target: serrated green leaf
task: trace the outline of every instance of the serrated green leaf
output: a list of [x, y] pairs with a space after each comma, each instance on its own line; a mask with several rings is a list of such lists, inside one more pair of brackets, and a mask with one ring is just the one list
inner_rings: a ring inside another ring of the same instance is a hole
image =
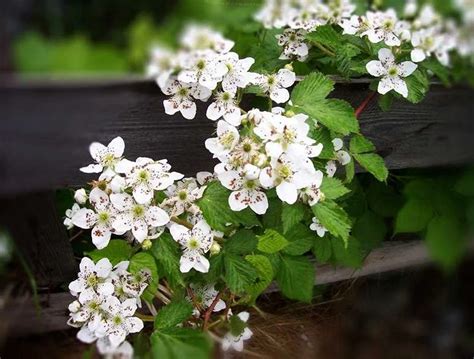
[[466, 239], [462, 229], [463, 227], [459, 220], [452, 216], [435, 216], [429, 223], [427, 229], [425, 239], [428, 250], [433, 259], [443, 267], [446, 271], [452, 271], [460, 261], [466, 252]]
[[324, 195], [326, 199], [334, 200], [341, 197], [350, 192], [348, 188], [343, 185], [342, 181], [337, 178], [333, 177], [324, 177], [320, 189]]
[[301, 255], [309, 252], [313, 245], [314, 241], [316, 237], [314, 232], [310, 230], [307, 226], [301, 223], [298, 223], [289, 230], [285, 237], [289, 241], [289, 245], [284, 248], [283, 252], [290, 255]]
[[232, 315], [229, 320], [230, 332], [234, 337], [239, 337], [243, 332], [247, 326], [246, 322], [240, 319], [241, 318], [237, 315]]
[[420, 65], [429, 70], [437, 77], [442, 81], [445, 86], [450, 86], [451, 84], [450, 77], [450, 69], [447, 67], [441, 64], [437, 59], [433, 58], [429, 58], [424, 60]]
[[391, 93], [387, 93], [387, 94], [379, 96], [378, 100], [378, 104], [380, 108], [383, 112], [389, 112], [392, 107], [394, 99], [394, 97]]
[[332, 246], [332, 250], [337, 265], [341, 265], [355, 268], [359, 268], [363, 265], [364, 253], [361, 249], [360, 244], [356, 238], [350, 237], [348, 241], [346, 242], [339, 238], [333, 238], [331, 241]]
[[277, 252], [281, 250], [286, 247], [289, 243], [281, 234], [274, 230], [270, 229], [266, 229], [263, 235], [257, 236], [258, 242], [257, 249], [264, 253], [272, 254]]
[[250, 253], [256, 250], [258, 242], [254, 233], [251, 230], [243, 229], [237, 232], [224, 242], [224, 249], [228, 252], [239, 254], [243, 254]]
[[339, 134], [346, 135], [350, 133], [359, 133], [359, 124], [355, 116], [354, 110], [348, 102], [338, 99], [324, 99], [324, 100], [309, 102], [303, 105], [295, 106], [296, 108], [301, 110], [318, 121], [329, 129]]
[[415, 233], [424, 230], [433, 216], [434, 210], [431, 204], [428, 200], [419, 199], [415, 198], [411, 198], [405, 203], [398, 213], [396, 218], [395, 225], [395, 233]]
[[315, 276], [314, 267], [307, 257], [303, 256], [296, 256], [282, 255], [281, 260], [276, 278], [276, 280], [282, 292], [287, 298], [307, 302], [311, 302], [312, 298]]
[[153, 243], [150, 253], [155, 257], [162, 276], [166, 277], [168, 281], [173, 286], [179, 285], [184, 287], [184, 281], [181, 273], [179, 269], [180, 253], [179, 245], [174, 241], [170, 234], [164, 233], [156, 240]]
[[291, 99], [294, 105], [299, 105], [303, 106], [309, 102], [313, 102], [325, 99], [329, 93], [333, 91], [334, 87], [334, 82], [326, 76], [319, 72], [313, 72], [305, 77], [303, 81], [302, 81], [296, 85], [291, 94]]
[[193, 312], [193, 305], [189, 302], [185, 300], [181, 300], [179, 301], [173, 301], [160, 309], [155, 317], [154, 324], [155, 329], [161, 329], [174, 327], [179, 324], [180, 324], [191, 316]]
[[316, 258], [319, 263], [327, 263], [330, 259], [332, 255], [332, 247], [331, 240], [328, 235], [323, 236], [325, 237], [317, 237], [314, 241], [313, 249], [312, 250], [313, 254]]
[[103, 258], [108, 258], [113, 265], [115, 265], [122, 261], [130, 260], [129, 259], [132, 253], [132, 248], [128, 242], [124, 240], [114, 239], [109, 242], [108, 246], [100, 250], [99, 249], [84, 253], [91, 258], [95, 262]]
[[407, 100], [413, 103], [417, 103], [421, 102], [424, 98], [429, 88], [429, 81], [425, 74], [423, 74], [420, 70], [416, 70], [413, 74], [409, 76], [404, 79], [407, 85], [408, 91], [408, 95]]
[[236, 255], [230, 254], [225, 254], [224, 259], [225, 273], [224, 278], [228, 286], [232, 292], [236, 293], [240, 293], [244, 292], [247, 287], [254, 283], [258, 275], [257, 271], [251, 264], [240, 257]]
[[271, 282], [274, 276], [274, 273], [272, 265], [270, 261], [266, 256], [262, 255], [246, 255], [245, 260], [252, 264], [252, 265], [257, 271], [258, 276], [255, 282], [251, 284], [247, 287], [247, 291], [251, 296], [251, 302], [254, 302], [258, 296], [266, 289]]
[[296, 224], [300, 222], [303, 218], [305, 214], [305, 207], [302, 203], [298, 202], [290, 206], [288, 203], [283, 203], [282, 208], [282, 213], [281, 218], [283, 226], [283, 231], [285, 234]]
[[376, 149], [373, 143], [362, 135], [356, 135], [351, 138], [350, 145], [350, 152], [354, 154], [358, 154], [363, 153], [372, 152]]
[[326, 200], [315, 204], [312, 208], [313, 212], [316, 217], [325, 228], [333, 235], [341, 238], [345, 241], [349, 240], [348, 239], [351, 226], [351, 221], [346, 212], [334, 202], [330, 200]]
[[382, 157], [377, 154], [373, 153], [366, 153], [364, 154], [353, 154], [353, 156], [361, 166], [374, 176], [378, 180], [382, 182], [386, 180], [388, 176], [388, 170]]
[[206, 189], [201, 199], [196, 202], [200, 208], [207, 223], [214, 229], [225, 232], [228, 228], [228, 224], [241, 224], [247, 227], [260, 226], [260, 224], [254, 212], [247, 208], [238, 212], [231, 210], [228, 203], [228, 199], [230, 192], [217, 181], [215, 181], [208, 184]]
[[152, 353], [154, 358], [167, 359], [180, 359], [184, 358], [203, 359], [207, 359], [211, 357], [212, 347], [212, 343], [204, 332], [187, 328], [166, 328], [166, 329], [155, 331], [151, 336]]

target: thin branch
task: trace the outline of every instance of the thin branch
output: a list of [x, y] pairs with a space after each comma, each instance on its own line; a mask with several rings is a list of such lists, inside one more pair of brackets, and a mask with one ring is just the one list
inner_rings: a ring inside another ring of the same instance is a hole
[[336, 56], [336, 54], [330, 50], [325, 47], [321, 44], [317, 42], [312, 42], [315, 46], [319, 48], [322, 52], [329, 56], [334, 57]]
[[205, 331], [208, 327], [208, 323], [211, 315], [215, 307], [219, 301], [222, 294], [220, 291], [214, 299], [212, 303], [208, 308], [205, 313], [204, 318], [203, 328]]
[[355, 113], [356, 118], [359, 118], [360, 115], [365, 109], [372, 99], [376, 96], [376, 92], [371, 91], [369, 94], [359, 106], [356, 110]]
[[171, 221], [184, 226], [189, 229], [192, 229], [193, 227], [193, 225], [189, 222], [185, 220], [183, 220], [179, 218], [174, 216], [175, 217], [171, 217]]

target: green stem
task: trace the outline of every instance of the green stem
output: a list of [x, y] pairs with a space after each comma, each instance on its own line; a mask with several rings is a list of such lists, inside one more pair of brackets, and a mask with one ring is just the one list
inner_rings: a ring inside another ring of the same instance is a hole
[[318, 48], [324, 53], [329, 56], [334, 57], [336, 56], [336, 54], [330, 50], [325, 47], [321, 44], [317, 42], [313, 42], [314, 45]]

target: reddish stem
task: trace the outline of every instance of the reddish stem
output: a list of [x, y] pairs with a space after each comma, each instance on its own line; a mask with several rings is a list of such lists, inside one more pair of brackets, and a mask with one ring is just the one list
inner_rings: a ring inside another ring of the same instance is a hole
[[219, 292], [205, 313], [204, 318], [203, 329], [205, 330], [207, 329], [209, 320], [212, 313], [215, 307], [220, 299], [222, 292]]
[[360, 114], [364, 111], [367, 106], [374, 97], [376, 94], [376, 92], [371, 91], [369, 94], [360, 105], [356, 110], [355, 113], [356, 118], [359, 118]]

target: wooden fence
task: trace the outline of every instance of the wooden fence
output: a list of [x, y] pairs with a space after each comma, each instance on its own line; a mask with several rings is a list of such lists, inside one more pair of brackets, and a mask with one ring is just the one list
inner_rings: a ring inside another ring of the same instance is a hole
[[[92, 178], [79, 172], [78, 168], [91, 162], [87, 146], [93, 141], [107, 142], [119, 134], [126, 142], [125, 156], [131, 160], [139, 156], [148, 156], [157, 159], [167, 158], [175, 170], [190, 175], [202, 170], [212, 170], [213, 163], [203, 141], [212, 135], [216, 124], [205, 118], [205, 104], [198, 105], [197, 118], [188, 122], [179, 115], [169, 116], [164, 113], [162, 102], [164, 97], [153, 82], [132, 78], [115, 80], [69, 81], [20, 80], [12, 78], [2, 78], [0, 84], [0, 223], [9, 231], [33, 272], [40, 287], [52, 290], [75, 277], [77, 266], [61, 217], [55, 206], [53, 190], [62, 187], [83, 185]], [[474, 163], [474, 91], [464, 87], [445, 88], [435, 83], [423, 103], [411, 105], [405, 101], [395, 102], [390, 112], [381, 112], [375, 101], [371, 102], [360, 117], [361, 132], [374, 142], [390, 169], [445, 167]], [[351, 83], [338, 82], [332, 96], [347, 100], [356, 108], [369, 94], [368, 81], [360, 80]], [[419, 255], [408, 263], [402, 260], [388, 266], [379, 265], [380, 271], [426, 262], [426, 254], [421, 255], [418, 242], [414, 243]], [[332, 275], [332, 281], [347, 278], [353, 275], [346, 270]], [[363, 267], [359, 275], [377, 272], [373, 268], [367, 272]]]

